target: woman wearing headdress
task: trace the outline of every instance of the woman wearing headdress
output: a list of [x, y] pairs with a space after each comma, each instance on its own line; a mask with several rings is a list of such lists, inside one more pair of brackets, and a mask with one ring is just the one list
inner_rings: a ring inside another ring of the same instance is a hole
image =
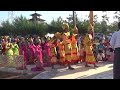
[[92, 35], [90, 34], [86, 34], [84, 38], [84, 43], [86, 55], [86, 65], [84, 66], [89, 67], [88, 64], [93, 64], [95, 69], [97, 66], [96, 67], [96, 62], [93, 51], [92, 40]]
[[63, 27], [64, 31], [64, 32], [62, 36], [63, 36], [63, 42], [65, 46], [65, 61], [68, 66], [69, 69], [72, 70], [75, 68], [71, 67], [72, 57], [71, 58], [72, 52], [71, 40], [70, 37], [69, 26], [66, 22]]
[[72, 46], [72, 62], [75, 63], [79, 61], [78, 55], [78, 51], [77, 38], [76, 40], [77, 36], [78, 30], [76, 26], [75, 25], [73, 32], [71, 44]]
[[50, 49], [51, 53], [50, 51], [51, 55], [51, 63], [53, 69], [54, 67], [54, 66], [57, 62], [57, 55], [56, 46], [57, 40], [55, 38], [54, 40], [51, 44]]

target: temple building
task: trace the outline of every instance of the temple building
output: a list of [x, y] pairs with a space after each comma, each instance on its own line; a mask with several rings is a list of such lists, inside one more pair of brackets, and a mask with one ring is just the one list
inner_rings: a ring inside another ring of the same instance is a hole
[[45, 20], [40, 18], [40, 16], [43, 16], [40, 14], [36, 13], [36, 10], [35, 13], [34, 13], [29, 16], [32, 16], [32, 18], [28, 20], [36, 23], [44, 23]]

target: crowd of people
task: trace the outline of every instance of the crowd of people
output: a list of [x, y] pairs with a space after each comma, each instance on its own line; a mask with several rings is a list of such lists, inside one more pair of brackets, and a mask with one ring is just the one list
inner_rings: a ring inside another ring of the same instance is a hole
[[[90, 66], [87, 64], [93, 64], [96, 69], [98, 67], [95, 62], [110, 60], [108, 61], [113, 61], [114, 55], [114, 51], [111, 47], [109, 41], [111, 40], [107, 39], [99, 40], [99, 44], [93, 44], [92, 37], [90, 34], [82, 35], [78, 34], [78, 30], [76, 26], [75, 26], [73, 30], [73, 34], [71, 35], [69, 31], [69, 26], [68, 24], [64, 24], [63, 31], [62, 33], [56, 32], [53, 38], [47, 37], [46, 39], [45, 37], [43, 38], [38, 36], [36, 37], [32, 36], [32, 35], [28, 37], [20, 37], [10, 38], [6, 36], [2, 37], [1, 40], [1, 55], [9, 55], [7, 56], [16, 55], [22, 55], [24, 56], [24, 60], [26, 65], [30, 64], [34, 64], [37, 66], [31, 69], [33, 71], [37, 71], [44, 70], [44, 66], [46, 65], [50, 65], [52, 68], [56, 68], [54, 66], [55, 64], [59, 64], [62, 66], [67, 66], [70, 70], [74, 70], [74, 68], [70, 65], [84, 62], [85, 62], [85, 66], [88, 67]], [[23, 69], [22, 67], [19, 69]], [[26, 68], [27, 70], [27, 67]]]

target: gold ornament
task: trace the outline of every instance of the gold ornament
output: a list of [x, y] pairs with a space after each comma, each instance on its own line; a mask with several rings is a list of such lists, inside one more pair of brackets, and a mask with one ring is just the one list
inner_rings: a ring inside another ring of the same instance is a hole
[[67, 29], [69, 29], [69, 27], [68, 23], [64, 23], [62, 27], [64, 30]]

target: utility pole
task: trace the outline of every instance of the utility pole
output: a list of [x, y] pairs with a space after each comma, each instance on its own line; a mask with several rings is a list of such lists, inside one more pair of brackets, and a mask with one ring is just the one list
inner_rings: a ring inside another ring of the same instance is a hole
[[76, 22], [75, 17], [76, 19], [75, 15], [75, 11], [73, 11], [73, 26], [77, 25], [76, 24]]

